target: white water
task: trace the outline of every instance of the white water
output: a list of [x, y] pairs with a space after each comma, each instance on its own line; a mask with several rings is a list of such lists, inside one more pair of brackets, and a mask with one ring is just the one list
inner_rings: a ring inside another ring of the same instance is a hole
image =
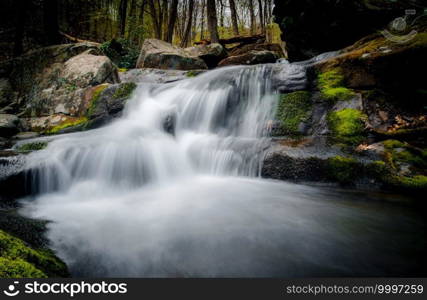
[[[128, 104], [122, 118], [101, 129], [59, 136], [44, 150], [32, 153], [28, 160], [27, 168], [37, 170], [39, 195], [25, 200], [24, 213], [32, 217], [50, 220], [48, 235], [54, 249], [67, 263], [75, 276], [201, 276], [304, 276], [350, 274], [362, 274], [371, 263], [365, 259], [371, 248], [369, 234], [350, 239], [356, 227], [360, 231], [369, 230], [371, 225], [380, 221], [383, 216], [366, 214], [363, 210], [331, 202], [318, 202], [319, 198], [340, 198], [343, 194], [335, 195], [314, 188], [266, 180], [258, 177], [264, 152], [270, 142], [266, 135], [275, 111], [276, 98], [269, 88], [270, 66], [221, 68], [186, 81], [160, 86], [141, 85]], [[174, 120], [173, 135], [164, 129], [166, 119]], [[383, 274], [374, 268], [369, 274]], [[359, 246], [366, 252], [356, 252]]]

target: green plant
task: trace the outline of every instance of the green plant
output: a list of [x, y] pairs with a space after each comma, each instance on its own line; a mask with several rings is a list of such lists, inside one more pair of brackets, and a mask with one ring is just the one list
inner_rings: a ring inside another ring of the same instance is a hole
[[135, 67], [139, 54], [139, 50], [138, 45], [129, 40], [122, 38], [114, 39], [103, 43], [100, 47], [104, 54], [110, 58], [119, 68], [124, 68], [129, 69]]

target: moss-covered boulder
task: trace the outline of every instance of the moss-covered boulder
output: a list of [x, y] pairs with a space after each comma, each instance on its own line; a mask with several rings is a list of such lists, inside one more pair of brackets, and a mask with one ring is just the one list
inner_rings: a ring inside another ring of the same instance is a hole
[[66, 265], [57, 257], [50, 250], [41, 248], [35, 249], [31, 247], [21, 240], [9, 234], [2, 230], [0, 230], [0, 278], [32, 278], [55, 277], [67, 277], [69, 274]]

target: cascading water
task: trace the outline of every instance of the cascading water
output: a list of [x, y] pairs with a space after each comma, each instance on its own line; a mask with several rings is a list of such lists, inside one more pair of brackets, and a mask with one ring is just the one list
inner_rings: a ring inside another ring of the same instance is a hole
[[[67, 263], [75, 276], [195, 276], [199, 277], [220, 276], [267, 276], [363, 275], [371, 261], [366, 258], [377, 251], [368, 242], [372, 237], [372, 224], [386, 228], [386, 222], [378, 222], [385, 216], [380, 212], [366, 214], [363, 208], [346, 206], [342, 200], [342, 194], [316, 188], [260, 179], [259, 173], [264, 153], [269, 144], [268, 131], [275, 112], [276, 97], [269, 84], [273, 65], [250, 67], [233, 67], [214, 70], [194, 78], [166, 85], [141, 85], [128, 102], [122, 118], [100, 129], [58, 136], [43, 150], [32, 153], [28, 158], [26, 167], [33, 170], [38, 195], [23, 200], [23, 213], [32, 217], [50, 220], [47, 233], [53, 248]], [[367, 233], [356, 239], [350, 239], [355, 227]], [[381, 269], [370, 269], [369, 275], [381, 275]], [[378, 246], [385, 245], [380, 237]]]

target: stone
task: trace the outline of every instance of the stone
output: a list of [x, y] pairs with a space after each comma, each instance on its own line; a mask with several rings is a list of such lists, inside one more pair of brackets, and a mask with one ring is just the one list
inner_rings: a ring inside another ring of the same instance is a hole
[[6, 114], [0, 114], [0, 137], [10, 137], [16, 134], [19, 130], [19, 125], [20, 121], [19, 119], [16, 115]]
[[279, 57], [275, 52], [269, 51], [257, 51], [253, 50], [241, 55], [231, 56], [221, 61], [218, 66], [241, 65], [251, 65], [258, 64], [275, 63]]
[[190, 54], [183, 49], [172, 45], [172, 44], [156, 39], [146, 39], [143, 44], [141, 50], [137, 63], [137, 68], [154, 68], [163, 69], [186, 70], [208, 69], [208, 68], [205, 62], [200, 58], [191, 56]]
[[223, 46], [218, 43], [214, 43], [207, 45], [200, 45], [192, 47], [187, 48], [183, 49], [191, 56], [201, 58], [205, 62], [209, 69], [216, 67], [220, 61], [224, 59], [228, 56], [227, 52]]

